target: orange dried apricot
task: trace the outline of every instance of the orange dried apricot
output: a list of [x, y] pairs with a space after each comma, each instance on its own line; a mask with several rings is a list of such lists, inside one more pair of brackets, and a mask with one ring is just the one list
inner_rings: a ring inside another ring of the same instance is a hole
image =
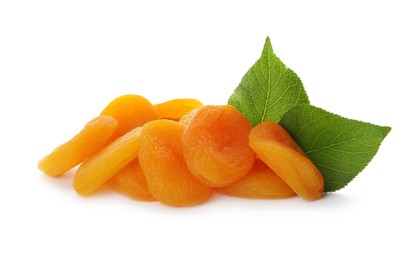
[[306, 200], [314, 200], [319, 198], [323, 195], [324, 181], [321, 173], [305, 154], [283, 127], [273, 122], [263, 122], [253, 128], [249, 136], [249, 145], [255, 152], [259, 158], [263, 161], [282, 179], [301, 197]]
[[158, 112], [160, 118], [167, 119], [178, 120], [181, 118], [186, 114], [196, 108], [202, 107], [203, 105], [200, 101], [196, 99], [184, 98], [182, 99], [174, 99], [161, 103], [155, 105], [156, 108]]
[[116, 130], [118, 126], [117, 122], [114, 118], [107, 116], [98, 116], [86, 124], [80, 132], [67, 142], [61, 145], [52, 151], [52, 153], [43, 158], [38, 164], [38, 168], [45, 173], [51, 176], [58, 176], [66, 172], [101, 149], [107, 142], [112, 135]]
[[107, 105], [101, 113], [103, 115], [111, 116], [117, 120], [119, 124], [118, 130], [114, 133], [113, 140], [125, 134], [135, 128], [143, 125], [148, 122], [153, 120], [158, 119], [158, 114], [156, 109], [148, 100], [141, 96], [137, 95], [128, 94], [116, 98]]
[[87, 159], [81, 164], [76, 173], [74, 178], [73, 185], [74, 189], [81, 195], [88, 195], [93, 192], [109, 180], [117, 173], [135, 159], [138, 153], [138, 148], [139, 144], [138, 140], [140, 135], [141, 127], [137, 127], [114, 141], [92, 156]]
[[222, 188], [218, 188], [217, 191], [221, 193], [226, 195], [244, 198], [260, 198], [264, 199], [283, 198], [291, 197], [295, 195], [294, 191], [264, 163], [257, 158], [253, 167], [248, 174], [228, 186]]
[[174, 206], [188, 206], [200, 204], [208, 199], [215, 188], [219, 193], [242, 198], [284, 198], [298, 195], [306, 200], [314, 200], [323, 196], [324, 180], [322, 174], [283, 127], [273, 122], [262, 122], [253, 128], [247, 118], [231, 105], [204, 105], [196, 99], [175, 99], [154, 105], [140, 95], [123, 95], [110, 102], [99, 116], [90, 121], [80, 132], [67, 142], [58, 147], [40, 161], [38, 165], [39, 169], [51, 176], [58, 176], [81, 163], [73, 179], [73, 188], [81, 195], [89, 195], [107, 182], [115, 190], [133, 199], [143, 201], [152, 201], [157, 200], [164, 204]]
[[224, 187], [237, 180], [248, 173], [252, 167], [255, 159], [255, 154], [248, 144], [248, 137], [252, 127], [248, 120], [237, 110], [233, 107], [228, 105], [218, 106], [214, 106], [210, 105], [199, 108], [186, 127], [183, 138], [184, 156], [188, 167], [191, 173], [205, 183], [213, 187]]
[[162, 203], [173, 206], [189, 206], [197, 204], [207, 200], [212, 192], [212, 188], [202, 183], [190, 173], [185, 163], [183, 156], [182, 137], [185, 126], [177, 122], [169, 120], [155, 120], [144, 125], [139, 140], [140, 143], [138, 156], [140, 164], [145, 176], [149, 188], [153, 196]]
[[115, 190], [133, 199], [141, 201], [153, 201], [155, 200], [149, 190], [144, 174], [139, 165], [138, 157], [136, 158], [112, 178], [109, 182], [110, 186]]

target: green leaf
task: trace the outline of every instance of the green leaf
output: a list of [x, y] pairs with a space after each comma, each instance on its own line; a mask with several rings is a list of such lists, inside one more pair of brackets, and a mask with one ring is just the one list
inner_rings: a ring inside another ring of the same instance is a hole
[[325, 192], [332, 192], [340, 189], [344, 187], [360, 172], [365, 168], [377, 152], [381, 143], [391, 129], [390, 127], [383, 127], [355, 120], [348, 119], [328, 112], [322, 109], [309, 105], [302, 105], [292, 109], [283, 116], [280, 123], [291, 135], [322, 173], [324, 178], [325, 186]]
[[274, 54], [269, 37], [267, 37], [261, 57], [248, 71], [242, 79], [239, 85], [229, 99], [228, 104], [233, 106], [246, 116], [253, 126], [265, 121], [273, 121], [278, 122], [285, 113], [295, 106], [301, 104], [309, 104], [309, 101], [300, 78], [290, 69], [286, 67], [278, 57]]

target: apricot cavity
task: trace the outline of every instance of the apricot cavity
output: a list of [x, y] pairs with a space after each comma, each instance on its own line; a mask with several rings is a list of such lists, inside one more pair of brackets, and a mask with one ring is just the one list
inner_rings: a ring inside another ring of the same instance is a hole
[[291, 197], [295, 195], [294, 191], [279, 177], [265, 164], [257, 158], [253, 167], [249, 172], [249, 173], [230, 185], [222, 188], [218, 188], [217, 191], [221, 193], [226, 195], [244, 198], [253, 198], [270, 199]]
[[74, 178], [73, 185], [74, 189], [81, 195], [88, 195], [100, 187], [131, 162], [137, 156], [139, 143], [138, 143], [141, 127], [137, 127], [114, 141], [92, 156], [90, 157], [81, 164], [76, 173]]
[[112, 178], [109, 182], [110, 186], [115, 190], [133, 199], [141, 201], [153, 201], [155, 200], [149, 190], [144, 174], [139, 165], [138, 158], [136, 158]]
[[148, 123], [143, 126], [141, 134], [139, 138], [140, 143], [138, 156], [140, 164], [146, 178], [149, 189], [154, 197], [162, 203], [174, 206], [188, 206], [198, 204], [208, 199], [212, 191], [212, 188], [202, 183], [190, 173], [185, 163], [183, 155], [182, 138], [185, 126], [177, 122], [168, 120], [157, 120]]
[[259, 158], [263, 161], [302, 198], [308, 200], [314, 200], [320, 198], [323, 194], [324, 183], [322, 175], [313, 163], [309, 159], [295, 142], [286, 130], [275, 122], [263, 122], [252, 129], [249, 138], [249, 145], [255, 152]]
[[252, 127], [248, 120], [238, 111], [232, 106], [225, 105], [223, 106], [205, 106], [198, 109], [190, 120], [184, 132], [183, 139], [184, 157], [187, 165], [191, 173], [205, 183], [213, 187], [223, 187], [237, 180], [248, 173], [252, 167], [256, 156], [248, 144], [248, 137]]
[[40, 161], [38, 165], [38, 168], [45, 173], [51, 176], [58, 176], [66, 172], [101, 149], [116, 130], [118, 125], [117, 121], [113, 118], [108, 116], [98, 116], [86, 124], [80, 132], [67, 142], [58, 147]]
[[101, 115], [105, 115], [110, 116], [114, 118], [119, 122], [119, 126], [112, 139], [113, 140], [125, 134], [135, 128], [143, 125], [148, 122], [153, 120], [158, 119], [158, 114], [156, 109], [148, 100], [141, 96], [137, 95], [128, 94], [116, 98], [107, 105], [101, 113]]

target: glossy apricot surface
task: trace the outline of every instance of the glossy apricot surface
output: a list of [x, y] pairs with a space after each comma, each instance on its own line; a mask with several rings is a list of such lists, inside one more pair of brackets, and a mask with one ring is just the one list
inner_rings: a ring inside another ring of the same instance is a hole
[[323, 195], [324, 182], [322, 174], [304, 153], [284, 128], [276, 123], [272, 122], [263, 122], [253, 128], [249, 136], [249, 145], [255, 152], [259, 158], [263, 161], [302, 198], [306, 200], [315, 200], [319, 198]]
[[212, 188], [204, 184], [192, 175], [188, 169], [184, 160], [183, 153], [182, 138], [185, 126], [177, 122], [168, 120], [156, 120], [144, 125], [139, 140], [140, 143], [138, 156], [140, 164], [146, 178], [149, 189], [154, 197], [162, 203], [173, 206], [189, 206], [198, 204], [207, 200], [212, 192]]
[[198, 109], [188, 123], [184, 132], [183, 138], [184, 156], [187, 165], [191, 173], [205, 183], [213, 187], [223, 187], [237, 180], [248, 173], [252, 167], [255, 159], [255, 154], [248, 144], [248, 137], [252, 127], [248, 120], [237, 110], [231, 106], [225, 105], [223, 106], [205, 106]]
[[119, 126], [116, 132], [114, 133], [113, 140], [125, 134], [135, 128], [141, 126], [150, 121], [155, 120], [159, 118], [157, 111], [150, 101], [143, 97], [138, 95], [127, 94], [127, 95], [120, 96], [111, 101], [104, 109], [100, 114], [110, 116], [114, 118], [119, 122]]
[[38, 168], [45, 173], [51, 176], [58, 176], [66, 172], [80, 163], [101, 149], [107, 142], [116, 130], [118, 126], [118, 122], [114, 118], [107, 116], [98, 116], [86, 124], [82, 130], [67, 142], [54, 149], [51, 153], [43, 158], [38, 164]]
[[257, 158], [253, 167], [248, 174], [239, 179], [235, 182], [225, 187], [221, 188], [217, 188], [217, 191], [221, 193], [226, 195], [244, 198], [276, 199], [281, 198], [285, 198], [295, 196], [295, 192], [279, 177], [265, 164]]
[[199, 100], [195, 99], [185, 98], [181, 98], [183, 99], [174, 99], [161, 103], [155, 105], [156, 108], [160, 118], [166, 119], [179, 120], [186, 114], [194, 109], [198, 108], [203, 106], [203, 105]]
[[112, 188], [117, 191], [135, 200], [144, 201], [154, 201], [154, 198], [149, 190], [144, 174], [139, 165], [138, 158], [136, 158], [124, 168], [114, 176], [110, 179], [109, 183]]
[[141, 127], [137, 127], [114, 141], [92, 156], [83, 162], [78, 169], [74, 177], [73, 186], [76, 191], [81, 195], [89, 195], [100, 187], [137, 157], [139, 144], [138, 140], [141, 132]]

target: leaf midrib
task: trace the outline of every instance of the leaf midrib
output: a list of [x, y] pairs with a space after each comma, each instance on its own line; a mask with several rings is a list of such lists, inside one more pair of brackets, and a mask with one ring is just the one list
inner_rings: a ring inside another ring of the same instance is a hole
[[[267, 60], [268, 79], [265, 102], [263, 112], [261, 116], [261, 122], [263, 122], [267, 113], [268, 109], [268, 103], [270, 95], [270, 93], [279, 82], [281, 78], [281, 76], [286, 72], [282, 70], [273, 86], [271, 86], [271, 72], [275, 66], [276, 62], [274, 64], [271, 69], [271, 60], [272, 54], [273, 56], [272, 50], [268, 45], [267, 47], [267, 52], [266, 50]], [[276, 104], [277, 102], [281, 100], [282, 96], [288, 91], [288, 87], [284, 92], [272, 105]], [[259, 78], [258, 75], [254, 74]], [[262, 66], [261, 69], [262, 71]]]

